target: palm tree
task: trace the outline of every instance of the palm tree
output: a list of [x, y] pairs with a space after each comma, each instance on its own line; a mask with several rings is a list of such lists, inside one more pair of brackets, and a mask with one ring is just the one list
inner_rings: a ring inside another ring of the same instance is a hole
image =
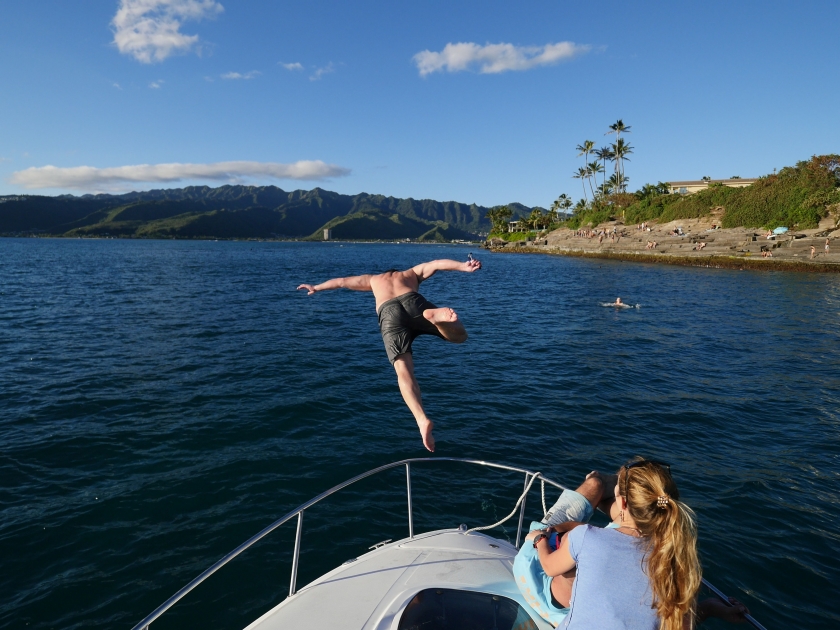
[[573, 178], [581, 179], [585, 199], [588, 199], [586, 192], [586, 187], [584, 181], [586, 179], [590, 176], [589, 175], [587, 168], [579, 167], [577, 172], [572, 175]]
[[[624, 139], [620, 138], [612, 145], [612, 149], [615, 155], [616, 164], [617, 164], [616, 172], [619, 177], [619, 181], [624, 181], [624, 176], [623, 161], [631, 161], [626, 156], [633, 153], [633, 147], [626, 143]], [[619, 190], [619, 192], [624, 192], [624, 190]]]
[[[604, 173], [604, 169], [598, 161], [594, 161], [586, 166], [592, 175], [597, 187], [597, 173]], [[593, 199], [595, 196], [595, 192], [593, 189]], [[591, 182], [590, 185], [591, 188]]]
[[605, 173], [606, 167], [606, 161], [614, 159], [614, 155], [611, 148], [608, 146], [595, 150], [594, 153], [598, 159], [602, 161], [603, 165], [602, 173], [604, 173], [602, 181], [603, 185], [606, 181], [606, 177]]
[[560, 205], [561, 209], [565, 211], [572, 207], [573, 203], [572, 198], [564, 194], [562, 194], [557, 200], [561, 202]]
[[643, 187], [634, 193], [637, 198], [641, 200], [647, 198], [656, 196], [660, 194], [660, 189], [658, 185], [645, 184]]
[[559, 221], [560, 199], [554, 201], [549, 211], [548, 216], [549, 223], [553, 224]]
[[550, 218], [552, 222], [557, 222], [559, 219], [559, 215], [561, 211], [565, 212], [572, 204], [572, 200], [564, 192], [552, 204], [550, 212]]
[[[608, 135], [614, 133], [616, 134], [616, 144], [618, 144], [621, 139], [620, 137], [621, 133], [630, 133], [631, 126], [627, 126], [622, 122], [624, 121], [620, 119], [609, 127], [610, 130], [604, 135]], [[616, 155], [614, 157], [616, 164], [616, 170], [620, 178], [623, 174], [623, 163], [622, 165], [623, 156]], [[613, 144], [613, 149], [616, 147]]]
[[545, 221], [545, 216], [540, 208], [536, 207], [532, 209], [532, 210], [527, 220], [528, 224], [530, 224], [536, 231], [539, 227]]
[[616, 173], [614, 173], [607, 182], [607, 185], [617, 192], [621, 192], [625, 189], [628, 182], [629, 182], [629, 177], [621, 176]]
[[491, 221], [492, 227], [492, 232], [497, 233], [503, 233], [507, 231], [507, 224], [512, 216], [512, 212], [508, 206], [502, 206], [500, 207], [492, 208], [487, 212], [486, 217]]
[[[588, 156], [593, 150], [595, 146], [594, 142], [590, 140], [586, 140], [575, 148], [579, 151], [578, 157], [583, 156], [585, 166], [588, 161]], [[591, 182], [590, 187], [591, 189]]]
[[579, 152], [577, 157], [584, 156], [586, 162], [588, 159], [588, 155], [593, 151], [595, 144], [592, 140], [587, 140], [580, 144], [576, 148]]

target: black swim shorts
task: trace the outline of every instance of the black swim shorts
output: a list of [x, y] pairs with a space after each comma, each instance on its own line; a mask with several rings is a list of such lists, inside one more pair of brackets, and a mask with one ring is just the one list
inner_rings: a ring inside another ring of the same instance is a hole
[[418, 336], [424, 334], [432, 335], [443, 338], [437, 328], [422, 315], [426, 309], [438, 308], [417, 292], [410, 292], [387, 301], [381, 305], [378, 312], [379, 324], [387, 355], [392, 364], [399, 355], [412, 352], [412, 342]]

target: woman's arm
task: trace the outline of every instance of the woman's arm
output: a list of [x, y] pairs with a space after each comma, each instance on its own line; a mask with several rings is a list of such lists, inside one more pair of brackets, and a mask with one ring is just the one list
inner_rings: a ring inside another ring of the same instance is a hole
[[574, 568], [576, 564], [570, 553], [568, 532], [584, 523], [576, 522], [569, 522], [561, 524], [568, 534], [562, 536], [561, 544], [558, 549], [554, 551], [550, 550], [546, 537], [537, 543], [536, 547], [541, 565], [546, 574], [550, 577], [555, 577], [566, 573]]
[[311, 295], [317, 292], [321, 291], [341, 288], [359, 291], [372, 291], [370, 280], [372, 276], [369, 274], [365, 275], [339, 278], [332, 279], [318, 285], [302, 284], [297, 287], [298, 290], [305, 289], [308, 291], [307, 295]]

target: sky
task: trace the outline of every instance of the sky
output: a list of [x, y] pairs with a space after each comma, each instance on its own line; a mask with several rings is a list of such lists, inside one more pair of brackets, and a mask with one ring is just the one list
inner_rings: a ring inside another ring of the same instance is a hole
[[602, 146], [614, 141], [608, 127], [620, 118], [631, 130], [624, 136], [634, 150], [624, 167], [631, 191], [657, 181], [759, 176], [817, 154], [840, 153], [840, 85], [838, 68], [840, 4], [834, 0], [795, 3], [778, 1], [702, 2], [430, 1], [126, 0], [30, 1], [0, 4], [0, 195], [117, 192], [235, 183], [278, 186], [286, 190], [321, 188], [347, 194], [370, 193], [492, 206], [512, 202], [548, 207], [561, 192], [580, 199], [582, 183], [571, 176], [583, 162], [575, 147], [588, 139]]

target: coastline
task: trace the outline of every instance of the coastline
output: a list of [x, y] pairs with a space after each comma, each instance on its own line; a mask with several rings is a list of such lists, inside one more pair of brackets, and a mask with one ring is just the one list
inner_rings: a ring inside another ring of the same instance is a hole
[[772, 271], [789, 271], [819, 273], [840, 273], [840, 263], [823, 262], [803, 260], [799, 261], [781, 260], [774, 258], [753, 258], [715, 255], [697, 256], [681, 256], [664, 253], [656, 254], [636, 254], [625, 252], [590, 251], [578, 250], [563, 250], [540, 246], [521, 246], [516, 248], [492, 247], [485, 248], [495, 253], [520, 254], [525, 253], [623, 261], [628, 262], [661, 264], [707, 268]]
[[[713, 268], [770, 271], [790, 271], [820, 273], [840, 273], [840, 230], [832, 218], [814, 229], [792, 231], [770, 238], [761, 230], [742, 228], [715, 228], [713, 216], [695, 219], [679, 220], [660, 225], [651, 222], [645, 229], [615, 221], [602, 224], [594, 228], [576, 231], [564, 228], [540, 234], [528, 241], [504, 241], [490, 238], [483, 244], [484, 248], [497, 253], [534, 253], [646, 263]], [[830, 252], [825, 252], [825, 239], [830, 239]], [[814, 247], [814, 258], [810, 257]]]

